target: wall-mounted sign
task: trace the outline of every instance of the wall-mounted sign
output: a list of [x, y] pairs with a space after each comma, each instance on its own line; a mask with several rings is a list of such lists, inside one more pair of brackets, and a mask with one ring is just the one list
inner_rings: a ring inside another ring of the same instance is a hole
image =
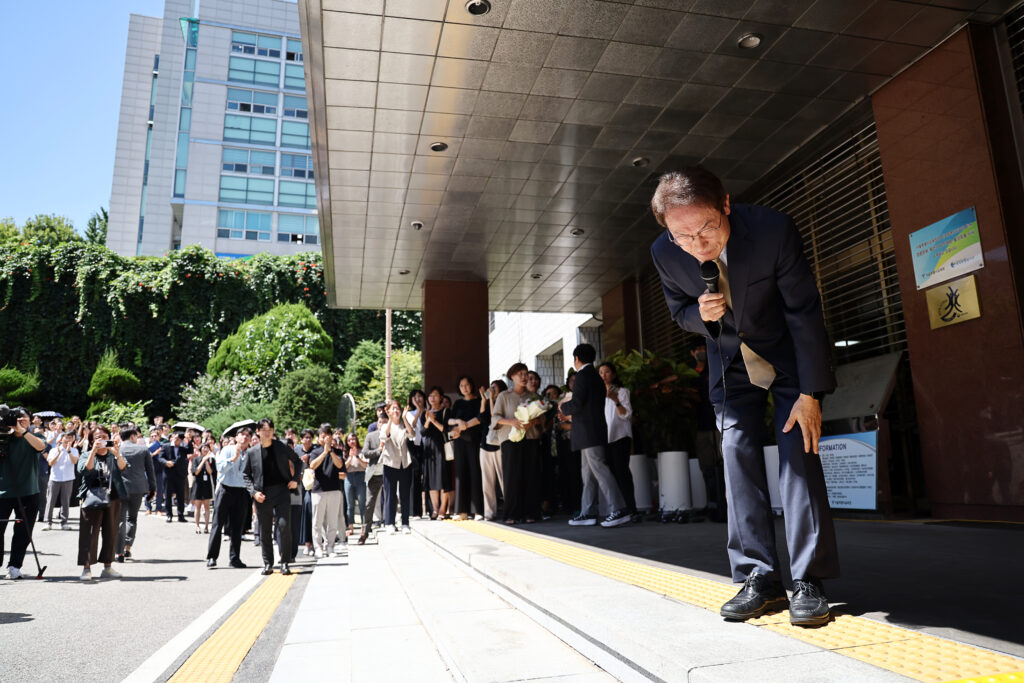
[[823, 468], [830, 507], [840, 509], [875, 510], [877, 506], [877, 431], [821, 437], [819, 441], [819, 453]]
[[926, 298], [931, 329], [938, 328], [981, 317], [981, 313], [974, 274], [958, 279], [927, 291]]
[[975, 209], [972, 207], [911, 233], [909, 237], [917, 289], [924, 289], [984, 267], [982, 250]]

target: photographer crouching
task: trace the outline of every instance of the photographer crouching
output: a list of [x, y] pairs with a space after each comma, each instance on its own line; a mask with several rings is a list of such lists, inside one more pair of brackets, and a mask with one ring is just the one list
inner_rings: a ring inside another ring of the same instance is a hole
[[29, 545], [38, 510], [39, 488], [38, 474], [39, 454], [45, 447], [44, 440], [30, 431], [30, 416], [23, 408], [8, 409], [7, 405], [0, 405], [0, 566], [4, 556], [4, 540], [8, 521], [12, 513], [20, 517], [20, 523], [15, 523], [8, 566], [8, 577], [13, 580], [22, 579], [21, 568]]

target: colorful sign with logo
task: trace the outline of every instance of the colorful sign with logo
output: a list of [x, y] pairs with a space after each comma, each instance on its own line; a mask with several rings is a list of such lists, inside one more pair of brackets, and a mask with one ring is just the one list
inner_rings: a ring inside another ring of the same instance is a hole
[[975, 209], [972, 207], [910, 234], [909, 236], [917, 289], [924, 289], [984, 267], [983, 256]]
[[981, 316], [976, 284], [975, 275], [970, 275], [926, 291], [926, 299], [931, 329], [935, 329], [977, 318]]
[[842, 435], [821, 437], [819, 441], [819, 454], [823, 467], [830, 507], [837, 509], [875, 510], [877, 506], [877, 431]]

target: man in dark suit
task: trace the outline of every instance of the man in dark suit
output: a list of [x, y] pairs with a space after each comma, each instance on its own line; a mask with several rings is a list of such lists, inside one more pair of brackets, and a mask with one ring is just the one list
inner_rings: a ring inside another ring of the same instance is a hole
[[[723, 605], [721, 615], [730, 620], [745, 620], [786, 604], [786, 592], [782, 585], [760, 433], [769, 389], [773, 395], [780, 464], [779, 480], [794, 589], [790, 604], [790, 622], [803, 626], [819, 626], [830, 621], [829, 606], [820, 581], [839, 576], [836, 541], [818, 449], [821, 426], [820, 400], [836, 386], [818, 290], [793, 221], [788, 216], [764, 207], [731, 204], [720, 179], [699, 166], [663, 175], [651, 203], [656, 220], [667, 230], [653, 243], [651, 251], [672, 316], [684, 330], [707, 336], [710, 394], [720, 424], [724, 421], [723, 451], [727, 486], [729, 553], [734, 582], [745, 582], [737, 596]], [[716, 264], [720, 273], [717, 293], [711, 293], [702, 278], [702, 263], [705, 276], [712, 276]]]
[[177, 498], [178, 522], [187, 522], [184, 515], [185, 505], [185, 493], [188, 471], [188, 455], [190, 451], [183, 443], [183, 434], [175, 431], [170, 444], [164, 445], [158, 457], [158, 467], [164, 468], [165, 486], [165, 506], [168, 524], [173, 521], [172, 508], [172, 498]]
[[274, 529], [278, 530], [282, 575], [290, 574], [289, 562], [291, 558], [290, 491], [297, 488], [303, 467], [302, 462], [292, 449], [282, 442], [274, 438], [274, 424], [268, 417], [259, 421], [257, 431], [261, 442], [247, 451], [243, 472], [243, 478], [246, 488], [256, 503], [264, 568], [261, 574], [268, 575], [273, 573], [273, 551]]
[[572, 428], [570, 436], [570, 448], [581, 452], [581, 464], [583, 489], [580, 513], [568, 522], [574, 526], [591, 526], [597, 523], [598, 488], [611, 507], [610, 514], [600, 523], [604, 527], [613, 527], [628, 523], [631, 518], [615, 479], [606, 462], [606, 451], [608, 431], [605, 415], [605, 401], [607, 394], [604, 383], [592, 364], [597, 356], [594, 347], [588, 344], [580, 344], [573, 351], [575, 367], [577, 371], [572, 397], [561, 404], [560, 409], [563, 414], [572, 418]]

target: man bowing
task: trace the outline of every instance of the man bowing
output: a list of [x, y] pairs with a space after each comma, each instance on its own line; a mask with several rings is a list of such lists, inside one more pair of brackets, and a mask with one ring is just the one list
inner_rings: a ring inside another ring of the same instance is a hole
[[744, 585], [737, 595], [722, 606], [720, 615], [730, 620], [744, 620], [784, 607], [787, 597], [782, 584], [760, 434], [770, 390], [773, 397], [779, 452], [779, 482], [794, 591], [789, 603], [791, 623], [802, 626], [821, 626], [830, 620], [830, 611], [820, 580], [839, 576], [835, 534], [818, 450], [822, 396], [836, 387], [819, 292], [791, 217], [760, 206], [732, 205], [719, 178], [699, 166], [663, 175], [652, 199], [653, 216], [667, 230], [654, 241], [651, 252], [672, 317], [683, 329], [707, 337], [710, 394], [720, 428], [724, 422], [723, 450], [728, 503], [728, 551], [734, 581]]

